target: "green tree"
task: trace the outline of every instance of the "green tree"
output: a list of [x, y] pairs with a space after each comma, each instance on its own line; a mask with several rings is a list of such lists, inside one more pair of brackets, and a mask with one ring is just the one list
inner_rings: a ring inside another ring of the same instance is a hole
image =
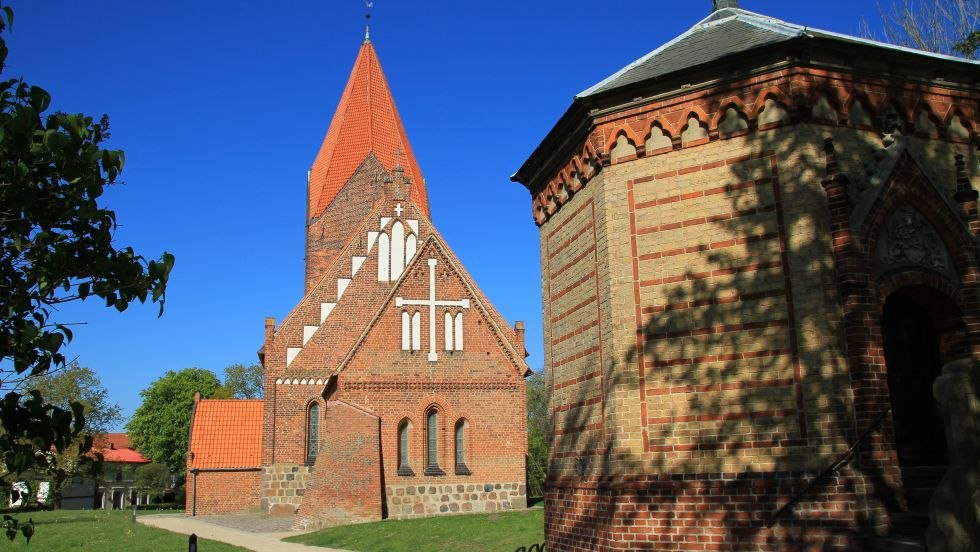
[[134, 486], [139, 492], [149, 494], [152, 499], [159, 499], [172, 484], [172, 476], [170, 471], [166, 465], [154, 462], [139, 467], [135, 469]]
[[239, 364], [234, 364], [224, 368], [224, 382], [223, 386], [228, 396], [241, 399], [251, 399], [262, 398], [263, 394], [263, 370], [261, 364], [253, 364], [246, 366]]
[[120, 407], [108, 400], [108, 393], [102, 385], [100, 378], [90, 369], [73, 362], [66, 367], [28, 378], [25, 384], [32, 390], [40, 392], [50, 404], [69, 411], [72, 403], [80, 403], [85, 417], [85, 430], [62, 451], [48, 449], [39, 451], [45, 458], [40, 464], [39, 476], [50, 483], [51, 497], [56, 507], [60, 507], [63, 491], [72, 481], [76, 475], [99, 476], [102, 467], [87, 455], [92, 439], [107, 432], [111, 427], [122, 421]]
[[73, 402], [77, 402], [82, 405], [85, 418], [85, 432], [95, 435], [105, 433], [122, 421], [120, 406], [109, 401], [108, 394], [97, 374], [89, 368], [80, 366], [78, 362], [73, 362], [63, 368], [28, 378], [25, 385], [30, 389], [39, 391], [49, 403], [69, 411]]
[[[175, 259], [167, 252], [157, 261], [148, 261], [128, 247], [117, 249], [111, 239], [116, 226], [116, 214], [97, 203], [106, 187], [116, 183], [124, 162], [123, 151], [104, 149], [99, 145], [109, 138], [108, 118], [104, 116], [98, 122], [82, 114], [48, 112], [52, 99], [46, 91], [17, 79], [0, 81], [0, 391], [7, 391], [0, 402], [0, 484], [8, 484], [24, 470], [47, 467], [45, 453], [52, 447], [61, 453], [77, 438], [85, 424], [81, 405], [73, 402], [68, 410], [45, 401], [39, 392], [18, 393], [26, 378], [66, 364], [61, 348], [73, 338], [68, 326], [52, 317], [60, 304], [97, 297], [107, 305], [121, 311], [133, 301], [153, 301], [163, 306], [167, 280]], [[8, 6], [0, 6], [0, 33], [13, 24], [13, 10]], [[0, 37], [0, 73], [8, 52], [4, 38]], [[16, 520], [5, 520], [0, 526], [9, 530], [17, 528]]]
[[210, 398], [224, 391], [216, 375], [209, 370], [197, 368], [187, 368], [178, 372], [170, 371], [140, 392], [143, 401], [126, 427], [133, 447], [155, 462], [165, 464], [172, 473], [183, 473], [186, 468], [187, 444], [191, 413], [195, 392], [199, 392], [203, 398]]
[[528, 426], [528, 460], [527, 465], [528, 497], [543, 497], [544, 483], [547, 475], [549, 438], [549, 422], [547, 392], [543, 374], [538, 373], [527, 378], [526, 383]]
[[[977, 59], [980, 47], [980, 11], [976, 0], [933, 0], [929, 1], [917, 0], [894, 0], [886, 7], [878, 6], [879, 15], [882, 21], [883, 40], [897, 45], [949, 55]], [[861, 21], [861, 34], [874, 39], [879, 38], [870, 28], [866, 21]]]

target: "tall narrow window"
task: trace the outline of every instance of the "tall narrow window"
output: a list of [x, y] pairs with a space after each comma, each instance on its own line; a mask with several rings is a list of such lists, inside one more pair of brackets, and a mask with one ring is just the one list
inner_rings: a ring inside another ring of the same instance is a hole
[[391, 281], [395, 281], [400, 277], [405, 266], [405, 235], [404, 226], [400, 221], [396, 221], [392, 226], [391, 231], [391, 246], [390, 251], [391, 255], [390, 270], [390, 277]]
[[412, 350], [421, 350], [421, 314], [417, 311], [412, 315], [411, 322], [411, 342]]
[[382, 231], [378, 238], [378, 281], [385, 282], [390, 280], [391, 269], [390, 264], [390, 241], [388, 235]]
[[426, 437], [426, 462], [425, 475], [443, 475], [446, 473], [438, 466], [438, 417], [439, 415], [437, 410], [434, 408], [428, 411], [426, 418], [427, 422]]
[[460, 419], [455, 426], [455, 473], [458, 475], [470, 475], [471, 473], [465, 462], [465, 433], [469, 423], [464, 419]]
[[319, 404], [314, 402], [309, 405], [308, 412], [307, 435], [307, 454], [306, 461], [309, 465], [314, 463], [318, 453], [319, 435]]
[[406, 311], [402, 311], [401, 316], [401, 350], [411, 350], [411, 315]]
[[454, 322], [454, 349], [457, 351], [463, 351], [463, 312], [459, 312], [455, 315]]
[[450, 312], [446, 311], [444, 317], [444, 332], [445, 340], [444, 338], [445, 351], [452, 351], [454, 346], [453, 331], [453, 317]]
[[405, 418], [400, 424], [398, 430], [398, 463], [397, 474], [401, 476], [411, 476], [415, 475], [409, 464], [409, 436], [411, 428], [411, 422]]

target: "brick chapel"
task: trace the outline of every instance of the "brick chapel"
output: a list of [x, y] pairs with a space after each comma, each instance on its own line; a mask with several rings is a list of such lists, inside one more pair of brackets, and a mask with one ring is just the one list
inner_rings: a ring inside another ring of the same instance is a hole
[[524, 378], [529, 375], [522, 322], [510, 327], [476, 285], [431, 222], [425, 181], [411, 148], [372, 42], [366, 35], [325, 138], [308, 175], [305, 295], [278, 327], [273, 319], [266, 319], [264, 344], [258, 353], [264, 369], [263, 400], [199, 400], [195, 405], [188, 450], [188, 514], [206, 514], [256, 510], [276, 514], [295, 514], [297, 527], [466, 512], [487, 512], [525, 507], [526, 404]]
[[946, 429], [932, 390], [937, 376], [972, 365], [980, 350], [980, 219], [977, 214], [979, 63], [813, 29], [747, 11], [733, 1], [717, 1], [711, 14], [681, 35], [581, 93], [512, 179], [528, 187], [540, 235], [545, 337], [545, 370], [554, 432], [545, 497], [547, 550], [795, 550], [866, 549], [886, 537], [921, 547], [923, 534], [977, 522], [925, 513], [930, 476], [952, 482], [940, 499], [976, 488], [956, 489], [955, 468], [977, 480], [977, 466], [959, 466], [946, 442], [965, 438]]

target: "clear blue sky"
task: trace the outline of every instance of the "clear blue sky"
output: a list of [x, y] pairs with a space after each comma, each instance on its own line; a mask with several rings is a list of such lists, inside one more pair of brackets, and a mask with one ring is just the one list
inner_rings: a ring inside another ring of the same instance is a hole
[[[255, 363], [266, 315], [281, 320], [302, 297], [306, 173], [320, 145], [363, 38], [364, 3], [357, 0], [259, 2], [91, 0], [7, 0], [15, 11], [15, 25], [6, 38], [11, 52], [4, 78], [19, 76], [52, 92], [54, 109], [111, 117], [112, 147], [126, 150], [125, 184], [111, 189], [104, 201], [118, 216], [117, 246], [131, 245], [150, 258], [166, 250], [176, 255], [163, 318], [156, 318], [157, 307], [136, 305], [121, 315], [94, 302], [62, 309], [60, 322], [82, 322], [67, 353], [95, 371], [128, 418], [140, 403], [139, 391], [170, 369], [198, 366], [219, 373], [230, 363]], [[676, 2], [513, 1], [477, 2], [375, 0], [371, 35], [417, 158], [427, 182], [433, 221], [483, 290], [508, 321], [525, 320], [531, 368], [538, 372], [543, 364], [538, 238], [526, 189], [508, 180], [580, 91], [688, 29], [711, 11], [711, 0]], [[861, 16], [877, 26], [875, 0], [806, 2], [743, 0], [741, 7], [792, 22], [850, 34], [856, 34]]]

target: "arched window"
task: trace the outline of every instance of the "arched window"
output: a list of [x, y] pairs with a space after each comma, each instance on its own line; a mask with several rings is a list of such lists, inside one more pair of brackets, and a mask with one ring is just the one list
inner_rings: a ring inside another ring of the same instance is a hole
[[390, 263], [391, 259], [390, 254], [390, 241], [388, 235], [382, 232], [378, 238], [378, 281], [384, 282], [390, 280], [391, 270]]
[[411, 476], [415, 475], [409, 464], [409, 442], [411, 427], [411, 420], [405, 419], [399, 424], [398, 431], [398, 461], [397, 474], [401, 476]]
[[404, 351], [416, 351], [421, 349], [421, 314], [417, 311], [411, 314], [407, 311], [402, 311], [401, 324], [401, 349]]
[[405, 233], [404, 226], [400, 221], [396, 221], [392, 226], [391, 233], [391, 246], [390, 250], [391, 256], [390, 277], [391, 281], [395, 281], [400, 277], [405, 265]]
[[437, 409], [433, 408], [426, 413], [426, 460], [425, 475], [444, 475], [445, 473], [439, 466], [438, 460], [439, 456], [438, 421], [439, 413]]
[[455, 316], [447, 310], [444, 315], [444, 347], [445, 351], [463, 351], [463, 316], [462, 312], [456, 313]]
[[455, 428], [455, 473], [458, 475], [470, 475], [471, 473], [465, 462], [465, 434], [468, 427], [468, 421], [464, 419], [457, 420]]
[[308, 408], [307, 433], [307, 450], [306, 461], [309, 465], [314, 463], [318, 453], [319, 435], [319, 404], [313, 401]]

